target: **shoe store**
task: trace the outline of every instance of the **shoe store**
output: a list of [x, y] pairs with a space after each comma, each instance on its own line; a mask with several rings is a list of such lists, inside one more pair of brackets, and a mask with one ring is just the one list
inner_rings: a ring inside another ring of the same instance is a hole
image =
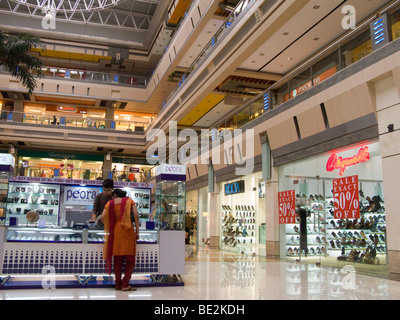
[[[265, 251], [265, 214], [260, 214], [265, 211], [266, 203], [264, 189], [262, 185], [262, 173], [258, 172], [235, 180], [222, 182], [220, 188], [220, 193], [221, 205], [220, 203], [221, 248], [249, 254], [259, 254]], [[259, 240], [264, 238], [264, 241]]]
[[387, 265], [386, 236], [386, 224], [380, 143], [368, 141], [336, 150], [320, 155], [280, 166], [279, 171], [279, 201], [281, 257], [330, 265], [339, 265], [341, 260], [346, 264], [351, 263], [366, 265], [382, 266]]

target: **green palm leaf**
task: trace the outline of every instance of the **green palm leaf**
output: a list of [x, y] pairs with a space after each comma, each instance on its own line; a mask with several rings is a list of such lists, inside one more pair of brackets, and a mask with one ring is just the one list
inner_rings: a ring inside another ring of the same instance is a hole
[[41, 78], [43, 74], [42, 68], [44, 64], [38, 59], [29, 54], [29, 50], [34, 47], [40, 47], [40, 39], [29, 34], [9, 35], [0, 32], [0, 66], [2, 66], [14, 77], [21, 81], [24, 86], [28, 89], [28, 93], [32, 93], [36, 87], [37, 83], [37, 77]]

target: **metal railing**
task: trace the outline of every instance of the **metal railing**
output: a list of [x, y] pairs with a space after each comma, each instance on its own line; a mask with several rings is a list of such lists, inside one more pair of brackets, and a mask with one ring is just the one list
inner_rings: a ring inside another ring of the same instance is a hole
[[[76, 69], [64, 68], [59, 68], [47, 66], [41, 68], [44, 74], [44, 78], [49, 79], [57, 79], [96, 83], [123, 86], [129, 86], [141, 88], [146, 88], [150, 78], [149, 77], [145, 77], [133, 75], [126, 75], [114, 73], [109, 73]], [[9, 74], [4, 68], [5, 67], [0, 67], [0, 73]]]
[[139, 172], [129, 172], [128, 170], [120, 171], [96, 169], [77, 168], [67, 167], [69, 166], [61, 167], [59, 165], [51, 166], [32, 166], [16, 165], [14, 171], [14, 175], [19, 176], [50, 178], [72, 179], [101, 180], [108, 178], [115, 180], [113, 181], [133, 182], [137, 182], [141, 183], [146, 181], [155, 176], [155, 171], [154, 167], [150, 169], [144, 169]]
[[119, 131], [128, 131], [138, 133], [142, 133], [146, 131], [151, 121], [151, 118], [147, 121], [138, 121], [120, 120], [86, 116], [78, 116], [54, 114], [48, 113], [44, 114], [40, 113], [22, 112], [2, 110], [0, 118], [3, 121], [7, 121], [20, 122], [30, 124], [36, 124], [54, 126], [60, 126], [97, 129], [107, 129]]
[[[286, 102], [298, 96], [321, 83], [340, 71], [350, 66], [373, 53], [371, 42], [371, 36], [369, 26], [370, 22], [376, 17], [372, 16], [354, 30], [348, 33], [320, 51], [311, 58], [287, 74], [281, 79], [263, 92], [248, 101], [234, 112], [216, 123], [212, 127], [210, 137], [213, 141], [220, 139], [228, 132], [242, 127], [267, 112], [280, 106]], [[393, 18], [392, 25], [399, 21]]]
[[168, 108], [165, 108], [172, 99], [178, 90], [185, 82], [188, 78], [196, 69], [201, 63], [216, 46], [218, 42], [225, 34], [230, 27], [231, 27], [232, 23], [240, 19], [241, 15], [252, 1], [253, 0], [241, 0], [228, 16], [223, 24], [217, 31], [212, 38], [206, 45], [194, 61], [191, 66], [187, 68], [187, 71], [180, 75], [179, 79], [176, 84], [172, 89], [170, 94], [168, 96], [163, 102], [159, 110], [161, 110], [157, 116], [159, 116]]

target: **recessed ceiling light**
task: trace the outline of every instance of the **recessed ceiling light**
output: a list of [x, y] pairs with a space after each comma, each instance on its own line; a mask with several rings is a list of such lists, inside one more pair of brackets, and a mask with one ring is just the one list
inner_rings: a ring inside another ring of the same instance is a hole
[[285, 32], [282, 34], [286, 36], [290, 34], [288, 32]]
[[316, 9], [316, 10], [320, 8], [320, 6], [316, 5], [312, 8], [315, 9]]
[[317, 37], [316, 37], [312, 40], [317, 41], [321, 38]]
[[260, 56], [265, 56], [265, 53], [260, 53]]
[[290, 61], [294, 58], [290, 57], [289, 56], [288, 61]]

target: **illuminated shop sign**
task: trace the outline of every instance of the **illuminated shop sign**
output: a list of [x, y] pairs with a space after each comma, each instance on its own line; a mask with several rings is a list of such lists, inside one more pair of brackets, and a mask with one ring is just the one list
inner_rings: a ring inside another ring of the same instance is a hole
[[101, 193], [101, 188], [97, 187], [65, 187], [64, 192], [64, 204], [73, 205], [93, 205], [93, 202], [98, 194]]
[[245, 192], [245, 184], [243, 180], [239, 181], [238, 181], [231, 183], [225, 184], [224, 187], [225, 191], [225, 195], [230, 195], [234, 194], [243, 193]]
[[75, 113], [77, 111], [76, 107], [62, 106], [57, 106], [57, 111], [64, 112], [68, 112]]
[[370, 155], [368, 151], [369, 148], [366, 146], [360, 149], [357, 155], [355, 155], [352, 157], [348, 158], [338, 157], [337, 154], [332, 154], [328, 160], [326, 167], [327, 172], [331, 172], [338, 168], [340, 176], [341, 175], [343, 175], [347, 167], [355, 165], [366, 162], [370, 160]]

